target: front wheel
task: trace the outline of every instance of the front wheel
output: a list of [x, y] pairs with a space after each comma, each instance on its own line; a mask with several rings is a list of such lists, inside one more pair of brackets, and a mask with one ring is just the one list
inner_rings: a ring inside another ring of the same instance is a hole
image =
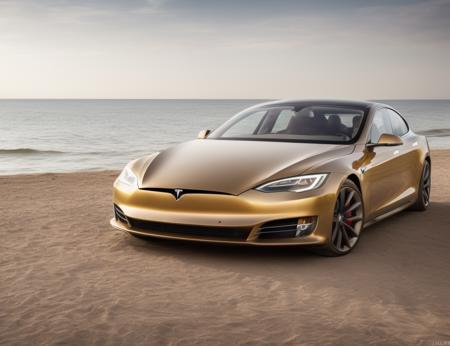
[[326, 245], [315, 250], [320, 254], [326, 256], [340, 256], [349, 253], [357, 244], [363, 227], [364, 213], [363, 203], [361, 193], [355, 183], [350, 180], [346, 180], [342, 185], [337, 195], [333, 216], [333, 220], [331, 234]]

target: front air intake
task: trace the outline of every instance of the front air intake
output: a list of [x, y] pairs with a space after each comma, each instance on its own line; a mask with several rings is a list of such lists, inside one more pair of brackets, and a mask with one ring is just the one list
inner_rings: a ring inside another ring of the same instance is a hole
[[127, 217], [122, 210], [122, 209], [115, 204], [114, 205], [114, 213], [116, 221], [119, 221], [128, 225], [130, 225], [130, 223]]
[[260, 227], [258, 239], [269, 239], [292, 238], [299, 237], [311, 234], [314, 229], [316, 222], [316, 217], [306, 217], [304, 218], [296, 218], [271, 221], [264, 224]]
[[186, 235], [191, 236], [229, 239], [246, 240], [249, 235], [251, 228], [243, 227], [221, 227], [211, 226], [195, 225], [175, 224], [129, 218], [128, 219], [132, 228], [144, 233], [147, 231], [148, 233], [156, 232], [171, 235]]
[[298, 219], [297, 218], [293, 219], [287, 219], [272, 221], [266, 223], [262, 225], [259, 231], [259, 239], [266, 239], [287, 238], [291, 238], [296, 237], [297, 227], [298, 223]]

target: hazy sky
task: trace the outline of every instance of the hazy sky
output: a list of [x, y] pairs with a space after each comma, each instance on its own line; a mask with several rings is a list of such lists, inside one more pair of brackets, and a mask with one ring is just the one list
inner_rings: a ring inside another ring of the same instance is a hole
[[410, 1], [321, 1], [171, 0], [0, 0], [0, 98], [292, 98], [323, 97], [376, 99], [385, 98], [450, 98], [450, 0]]

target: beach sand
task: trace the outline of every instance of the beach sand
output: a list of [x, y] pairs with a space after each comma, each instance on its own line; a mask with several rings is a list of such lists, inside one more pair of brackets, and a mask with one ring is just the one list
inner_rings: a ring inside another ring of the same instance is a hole
[[208, 345], [258, 344], [357, 345], [450, 344], [450, 183], [448, 179], [450, 168], [450, 151], [434, 151], [433, 156], [433, 178], [432, 201], [428, 212], [404, 212], [366, 229], [355, 251], [350, 255], [338, 258], [317, 257], [299, 248], [264, 248], [217, 246], [160, 240], [143, 241], [110, 228], [108, 220], [112, 217], [111, 186], [117, 172], [95, 172], [9, 176], [0, 177], [0, 345], [60, 344], [79, 345], [85, 344]]

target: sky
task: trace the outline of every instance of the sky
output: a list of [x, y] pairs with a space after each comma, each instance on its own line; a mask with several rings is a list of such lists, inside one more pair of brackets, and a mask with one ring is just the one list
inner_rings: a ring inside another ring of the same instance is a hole
[[450, 98], [450, 0], [408, 1], [400, 0], [344, 1], [261, 0], [257, 1], [233, 0], [0, 0], [0, 98], [255, 98], [266, 99], [291, 98], [409, 99]]

